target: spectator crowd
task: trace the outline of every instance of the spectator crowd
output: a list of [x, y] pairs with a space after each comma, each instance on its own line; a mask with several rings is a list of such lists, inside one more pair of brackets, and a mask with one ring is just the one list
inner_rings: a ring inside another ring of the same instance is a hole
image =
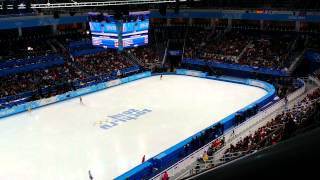
[[283, 112], [268, 122], [263, 126], [259, 128], [254, 132], [242, 138], [235, 144], [230, 144], [230, 146], [224, 150], [224, 153], [220, 161], [213, 161], [214, 154], [217, 150], [221, 149], [225, 144], [224, 137], [216, 139], [202, 155], [197, 161], [197, 165], [192, 169], [191, 173], [194, 174], [209, 168], [215, 167], [221, 163], [224, 163], [238, 158], [244, 155], [249, 154], [256, 151], [276, 144], [291, 137], [300, 132], [302, 132], [314, 124], [319, 124], [319, 121], [317, 113], [320, 109], [320, 88], [317, 88], [310, 93], [304, 98], [290, 108], [285, 107]]
[[89, 74], [95, 76], [107, 75], [111, 75], [112, 72], [116, 72], [119, 70], [127, 68], [134, 65], [132, 63], [128, 61], [120, 54], [115, 51], [111, 50], [106, 51], [91, 55], [87, 55], [74, 58], [74, 62], [78, 63], [81, 67], [81, 69], [88, 73]]
[[303, 128], [310, 124], [314, 119], [312, 119], [313, 112], [319, 107], [320, 89], [318, 88], [311, 93], [307, 95], [304, 99], [300, 101], [291, 108], [287, 109], [283, 113], [278, 115], [264, 126], [259, 128], [257, 131], [245, 137], [234, 145], [231, 144], [229, 148], [225, 152], [225, 154], [239, 152], [239, 151], [244, 152], [242, 151], [248, 152], [252, 150], [258, 150], [268, 146], [273, 145], [277, 143], [282, 140], [288, 139], [290, 137], [296, 132], [298, 128]]
[[[231, 30], [224, 32], [216, 30], [214, 38], [205, 39], [198, 37], [198, 33], [191, 34], [186, 37], [186, 42], [194, 42], [192, 43], [186, 43], [184, 54], [184, 58], [196, 58], [223, 63], [245, 65], [254, 67], [275, 69], [282, 70], [287, 70], [293, 61], [295, 52], [294, 45], [299, 43], [294, 43], [296, 38], [300, 36], [290, 34], [286, 34], [266, 32], [258, 32]], [[201, 37], [208, 37], [204, 33]]]
[[[96, 83], [101, 82], [101, 79], [106, 80], [117, 78], [122, 75], [120, 71], [133, 66], [134, 64], [128, 61], [120, 54], [115, 51], [110, 51], [108, 50], [97, 54], [81, 56], [66, 61], [66, 59], [63, 64], [54, 64], [48, 67], [39, 67], [25, 71], [18, 72], [13, 74], [4, 75], [0, 76], [0, 108], [8, 108], [14, 105], [25, 102], [49, 97], [82, 87], [87, 83]], [[1, 65], [10, 62], [8, 67], [6, 66], [3, 68], [7, 69], [26, 66], [28, 65], [40, 63], [46, 63], [47, 57], [43, 56], [38, 60], [32, 61], [30, 60], [23, 64], [21, 64], [20, 60], [11, 60], [3, 61]], [[17, 64], [12, 66], [11, 64]]]

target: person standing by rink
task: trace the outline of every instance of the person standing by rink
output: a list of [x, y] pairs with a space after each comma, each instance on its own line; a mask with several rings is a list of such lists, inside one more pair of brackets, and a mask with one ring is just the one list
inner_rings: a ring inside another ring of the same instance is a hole
[[160, 80], [162, 80], [162, 73], [160, 76]]
[[117, 78], [121, 78], [121, 71], [119, 70], [117, 70]]
[[90, 170], [88, 171], [89, 175], [89, 179], [92, 180], [93, 180], [93, 177]]
[[162, 177], [162, 180], [169, 180], [169, 176], [167, 172], [168, 171], [165, 171]]
[[286, 95], [284, 98], [284, 104], [285, 102], [284, 108], [286, 112], [288, 109], [288, 99]]
[[28, 109], [27, 109], [30, 114], [32, 111], [32, 104], [30, 102], [28, 105]]
[[83, 105], [83, 100], [81, 96], [80, 95], [79, 101], [80, 99], [80, 104]]
[[145, 155], [143, 155], [142, 159], [142, 163], [146, 162], [145, 161]]

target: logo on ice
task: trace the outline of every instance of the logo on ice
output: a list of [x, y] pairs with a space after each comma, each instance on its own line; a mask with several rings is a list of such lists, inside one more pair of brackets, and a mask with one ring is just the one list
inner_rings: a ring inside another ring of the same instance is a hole
[[109, 129], [120, 124], [120, 123], [124, 123], [129, 121], [138, 119], [141, 116], [150, 112], [152, 112], [153, 111], [148, 109], [138, 110], [134, 109], [130, 109], [126, 111], [125, 112], [110, 116], [106, 116], [109, 118], [107, 120], [99, 122], [100, 128], [105, 129]]

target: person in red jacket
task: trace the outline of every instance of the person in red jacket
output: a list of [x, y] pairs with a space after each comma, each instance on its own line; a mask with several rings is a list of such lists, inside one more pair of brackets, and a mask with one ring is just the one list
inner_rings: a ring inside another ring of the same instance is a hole
[[162, 180], [169, 180], [169, 176], [166, 170], [163, 175]]
[[145, 161], [145, 155], [143, 155], [142, 162], [143, 164]]

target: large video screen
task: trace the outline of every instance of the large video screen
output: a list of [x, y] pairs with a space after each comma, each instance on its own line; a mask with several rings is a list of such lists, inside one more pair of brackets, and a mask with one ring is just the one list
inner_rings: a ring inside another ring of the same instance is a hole
[[145, 14], [136, 14], [138, 15], [132, 14], [131, 16], [135, 17], [134, 20], [128, 21], [123, 23], [122, 35], [123, 41], [123, 46], [124, 48], [128, 48], [133, 47], [140, 46], [148, 44], [148, 40], [149, 20], [149, 14], [147, 13]]
[[97, 13], [89, 13], [89, 24], [91, 32], [92, 38], [92, 45], [106, 48], [110, 48], [114, 49], [118, 48], [118, 36], [116, 22], [113, 17], [114, 16], [109, 16], [105, 14]]
[[[140, 46], [148, 44], [149, 17], [149, 11], [144, 11], [142, 12], [131, 12], [127, 15], [122, 17], [121, 21], [115, 19], [114, 16], [98, 13], [89, 13], [89, 22], [92, 38], [92, 45], [107, 48], [113, 48], [115, 49], [119, 47], [119, 41], [122, 41], [123, 48], [128, 48]], [[119, 27], [119, 22], [120, 22], [120, 28], [117, 28], [117, 23]], [[121, 38], [119, 37], [121, 34]]]

